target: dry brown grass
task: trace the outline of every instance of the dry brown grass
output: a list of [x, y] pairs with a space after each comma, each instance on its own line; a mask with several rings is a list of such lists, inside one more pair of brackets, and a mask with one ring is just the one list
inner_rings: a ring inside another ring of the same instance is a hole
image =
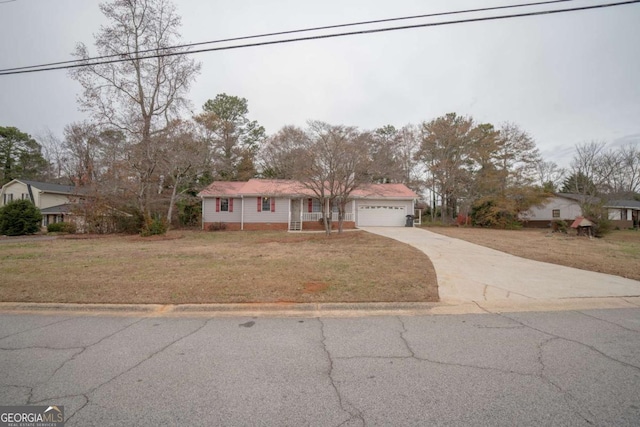
[[363, 232], [350, 232], [328, 238], [322, 234], [299, 234], [280, 232], [176, 232], [160, 237], [116, 236], [96, 238], [74, 238], [45, 241], [22, 241], [0, 244], [0, 301], [103, 303], [163, 303], [300, 302], [364, 302], [437, 301], [437, 289], [435, 272], [429, 259], [421, 252], [405, 244]]
[[464, 227], [431, 227], [430, 231], [478, 244], [525, 258], [620, 276], [633, 279], [640, 280], [640, 232], [629, 230], [615, 231], [601, 239], [590, 239], [569, 234], [551, 233], [547, 230], [532, 229], [510, 230], [498, 230]]

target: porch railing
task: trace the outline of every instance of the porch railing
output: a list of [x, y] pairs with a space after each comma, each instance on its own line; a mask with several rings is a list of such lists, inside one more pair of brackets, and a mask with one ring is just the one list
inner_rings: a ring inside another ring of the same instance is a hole
[[[302, 212], [302, 221], [306, 222], [309, 221], [320, 221], [323, 216], [323, 212]], [[344, 221], [354, 221], [354, 213], [346, 213], [345, 216]], [[332, 215], [332, 220], [337, 222], [338, 218], [338, 214], [334, 212]]]

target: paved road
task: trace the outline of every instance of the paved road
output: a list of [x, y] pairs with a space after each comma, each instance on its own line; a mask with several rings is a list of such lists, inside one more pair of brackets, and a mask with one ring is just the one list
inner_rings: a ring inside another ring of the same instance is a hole
[[560, 312], [334, 318], [195, 318], [16, 314], [0, 313], [0, 404], [64, 404], [69, 426], [176, 425], [352, 426], [373, 425], [532, 425], [640, 425], [640, 308]]
[[510, 299], [523, 302], [541, 299], [547, 300], [571, 298], [624, 297], [640, 296], [640, 281], [525, 259], [461, 240], [441, 235], [419, 228], [381, 227], [366, 227], [364, 230], [409, 244], [421, 250], [431, 259], [437, 274], [440, 300], [444, 302], [485, 301]]

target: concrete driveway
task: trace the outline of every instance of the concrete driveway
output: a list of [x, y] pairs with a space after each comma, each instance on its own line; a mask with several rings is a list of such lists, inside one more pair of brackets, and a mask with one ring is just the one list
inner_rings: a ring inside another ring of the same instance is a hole
[[640, 296], [640, 281], [541, 262], [526, 259], [418, 228], [382, 227], [364, 227], [366, 231], [406, 243], [422, 251], [431, 259], [436, 271], [441, 301], [453, 303], [476, 301], [517, 300], [524, 302], [528, 300], [546, 300], [574, 298], [627, 297]]

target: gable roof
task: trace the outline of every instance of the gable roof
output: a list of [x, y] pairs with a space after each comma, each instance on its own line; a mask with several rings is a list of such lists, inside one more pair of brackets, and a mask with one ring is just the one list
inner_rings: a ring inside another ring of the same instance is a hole
[[[216, 197], [271, 196], [278, 195], [298, 197], [315, 197], [315, 193], [298, 181], [288, 180], [252, 179], [245, 182], [225, 182], [215, 181], [197, 195], [201, 197]], [[367, 184], [353, 191], [352, 197], [357, 198], [381, 198], [414, 199], [418, 197], [415, 193], [403, 184]]]
[[598, 197], [580, 194], [574, 193], [554, 193], [555, 196], [582, 203], [586, 201], [596, 202], [596, 203], [600, 201]]
[[570, 227], [572, 228], [585, 227], [589, 227], [593, 226], [593, 222], [583, 217], [577, 217], [571, 225]]
[[67, 214], [71, 212], [71, 208], [72, 208], [71, 204], [63, 204], [59, 205], [53, 206], [46, 208], [40, 210], [41, 214]]
[[78, 188], [74, 186], [56, 184], [27, 180], [19, 179], [15, 179], [10, 182], [4, 185], [8, 185], [14, 182], [20, 182], [26, 185], [30, 185], [31, 187], [35, 188], [44, 192], [54, 193], [69, 194], [75, 194], [78, 192]]
[[627, 209], [640, 210], [640, 201], [634, 200], [612, 200], [605, 203], [604, 207], [609, 208], [620, 208]]

